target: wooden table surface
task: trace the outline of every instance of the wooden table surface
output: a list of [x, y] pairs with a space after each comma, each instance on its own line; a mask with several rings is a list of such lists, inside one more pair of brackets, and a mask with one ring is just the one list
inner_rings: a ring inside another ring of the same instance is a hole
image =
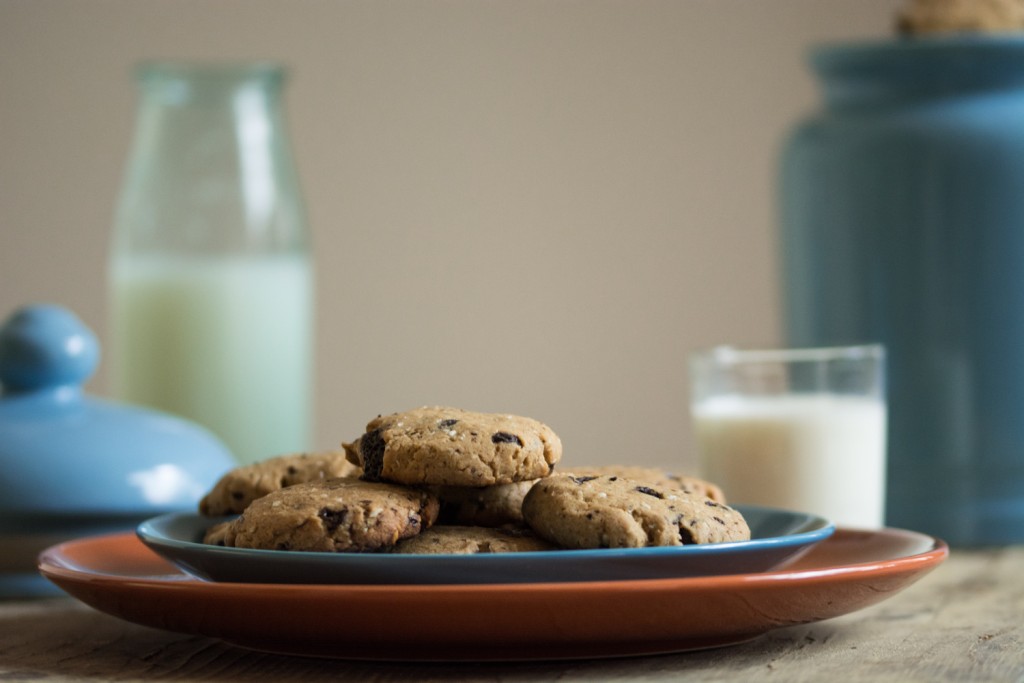
[[981, 550], [954, 550], [948, 560], [920, 581], [882, 603], [856, 613], [823, 622], [774, 631], [751, 643], [714, 650], [662, 656], [592, 661], [497, 664], [414, 664], [346, 662], [264, 654], [235, 648], [208, 638], [186, 636], [131, 624], [96, 611], [68, 598], [0, 602], [0, 681], [128, 681], [133, 680], [290, 681], [341, 680], [396, 681], [518, 681], [541, 680], [578, 681], [900, 681], [990, 681], [1024, 683], [1024, 546]]

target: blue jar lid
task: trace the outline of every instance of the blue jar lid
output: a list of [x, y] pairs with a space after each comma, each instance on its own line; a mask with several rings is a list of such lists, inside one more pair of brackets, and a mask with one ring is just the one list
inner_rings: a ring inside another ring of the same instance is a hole
[[227, 448], [211, 433], [195, 423], [161, 412], [88, 396], [81, 387], [97, 368], [100, 354], [96, 337], [73, 313], [54, 305], [35, 305], [16, 310], [0, 329], [0, 533], [59, 530], [86, 520], [139, 519], [169, 511], [195, 510], [199, 499], [234, 462]]

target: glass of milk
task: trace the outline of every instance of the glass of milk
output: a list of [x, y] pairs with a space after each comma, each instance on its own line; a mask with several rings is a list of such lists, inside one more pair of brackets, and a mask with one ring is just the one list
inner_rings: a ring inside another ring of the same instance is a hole
[[885, 351], [881, 345], [823, 348], [754, 350], [720, 347], [691, 356], [691, 408], [701, 476], [721, 486], [731, 503], [761, 505], [818, 514], [844, 527], [877, 528], [884, 524], [886, 449]]

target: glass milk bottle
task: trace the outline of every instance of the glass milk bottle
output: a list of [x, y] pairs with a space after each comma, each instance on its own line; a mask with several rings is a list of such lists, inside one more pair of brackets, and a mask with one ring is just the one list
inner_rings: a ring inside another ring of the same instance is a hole
[[136, 72], [140, 95], [135, 136], [117, 212], [109, 267], [112, 392], [120, 399], [165, 410], [201, 423], [219, 435], [242, 463], [307, 448], [311, 432], [313, 283], [306, 219], [284, 125], [282, 107], [283, 69], [270, 64], [202, 65], [151, 62]]

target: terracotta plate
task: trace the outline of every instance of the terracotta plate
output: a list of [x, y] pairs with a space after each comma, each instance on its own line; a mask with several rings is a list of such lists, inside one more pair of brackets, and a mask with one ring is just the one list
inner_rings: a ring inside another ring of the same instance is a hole
[[208, 582], [191, 577], [147, 548], [134, 534], [120, 534], [73, 541], [49, 548], [40, 557], [40, 572], [76, 598], [100, 610], [142, 625], [218, 638], [235, 645], [271, 652], [352, 659], [409, 660], [497, 660], [585, 658], [663, 653], [727, 645], [749, 640], [779, 627], [828, 619], [875, 604], [903, 589], [939, 564], [949, 553], [944, 541], [902, 529], [874, 532], [839, 530], [784, 570], [766, 573], [630, 581], [451, 585], [305, 585]]
[[198, 542], [214, 520], [194, 514], [168, 514], [147, 521], [138, 526], [138, 535], [150, 548], [197, 577], [219, 581], [253, 583], [358, 584], [453, 584], [631, 580], [762, 572], [776, 567], [832, 534], [835, 525], [821, 517], [805, 513], [737, 505], [750, 526], [753, 539], [747, 541], [684, 546], [480, 554], [407, 555], [368, 553], [295, 552], [216, 547]]

